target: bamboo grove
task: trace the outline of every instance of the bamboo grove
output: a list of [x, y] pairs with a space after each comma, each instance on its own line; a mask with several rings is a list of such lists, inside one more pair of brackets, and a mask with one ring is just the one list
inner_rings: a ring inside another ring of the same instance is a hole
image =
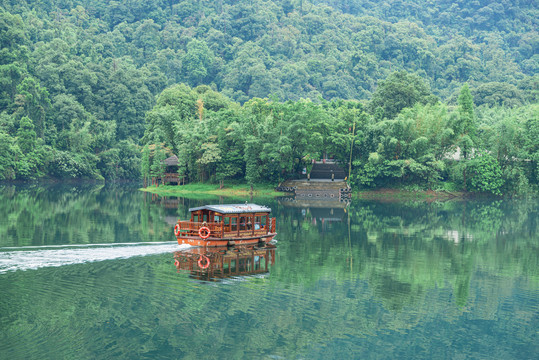
[[[158, 176], [164, 170], [160, 162], [170, 154], [176, 154], [180, 160], [180, 174], [190, 181], [208, 181], [245, 180], [250, 183], [276, 183], [301, 172], [303, 168], [309, 169], [313, 160], [319, 160], [326, 151], [343, 165], [353, 159], [349, 181], [358, 188], [397, 186], [414, 189], [443, 189], [451, 191], [464, 190], [497, 194], [525, 194], [534, 190], [537, 184], [538, 132], [537, 104], [514, 109], [481, 107], [475, 110], [469, 89], [466, 84], [461, 90], [456, 107], [443, 104], [427, 93], [410, 107], [404, 108], [392, 119], [378, 117], [386, 103], [371, 110], [358, 101], [333, 100], [317, 103], [307, 100], [283, 102], [254, 98], [241, 105], [204, 86], [192, 89], [186, 85], [178, 85], [167, 89], [158, 97], [156, 106], [147, 114], [148, 127], [142, 141], [147, 144], [143, 153], [143, 176]], [[397, 73], [386, 81], [391, 82], [406, 76], [419, 87], [423, 86], [419, 78], [403, 73]], [[390, 83], [393, 91], [398, 84]], [[385, 102], [393, 101], [381, 95]]]

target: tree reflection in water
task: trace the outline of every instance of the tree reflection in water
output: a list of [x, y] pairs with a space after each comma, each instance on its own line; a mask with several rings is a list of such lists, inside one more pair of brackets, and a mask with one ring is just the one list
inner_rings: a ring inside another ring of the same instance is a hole
[[[210, 255], [197, 250], [174, 266], [174, 249], [161, 254], [90, 262], [24, 271], [11, 271], [0, 274], [0, 327], [2, 331], [0, 358], [13, 359], [64, 358], [108, 358], [110, 353], [122, 358], [295, 358], [323, 359], [364, 358], [536, 358], [539, 290], [539, 243], [536, 200], [461, 201], [440, 203], [355, 201], [343, 208], [260, 198], [278, 218], [278, 245], [263, 260], [250, 249], [244, 263], [224, 261], [230, 249]], [[186, 216], [189, 207], [219, 202], [219, 199], [181, 199], [174, 208], [152, 201], [134, 188], [107, 185], [76, 188], [5, 187], [0, 194], [0, 244], [4, 247], [148, 241], [174, 241], [173, 226], [167, 220]], [[262, 274], [247, 275], [252, 269]]]

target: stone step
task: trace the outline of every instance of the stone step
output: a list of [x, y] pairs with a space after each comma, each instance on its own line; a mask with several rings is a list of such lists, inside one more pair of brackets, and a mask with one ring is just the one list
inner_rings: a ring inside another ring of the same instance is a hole
[[310, 179], [331, 179], [332, 177], [335, 179], [343, 179], [347, 176], [344, 170], [339, 164], [332, 163], [326, 164], [315, 163], [313, 166], [310, 173]]
[[313, 180], [309, 181], [305, 180], [290, 180], [282, 183], [281, 187], [291, 188], [295, 190], [334, 190], [338, 191], [340, 189], [347, 188], [348, 186], [346, 182], [342, 180], [329, 181], [327, 180], [321, 181]]

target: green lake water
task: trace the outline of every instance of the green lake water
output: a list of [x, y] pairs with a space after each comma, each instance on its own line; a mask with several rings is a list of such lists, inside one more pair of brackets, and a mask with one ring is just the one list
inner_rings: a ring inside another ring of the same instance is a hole
[[277, 242], [267, 259], [244, 269], [244, 274], [212, 277], [196, 271], [177, 270], [178, 250], [192, 251], [176, 244], [172, 229], [177, 218], [187, 218], [188, 208], [208, 203], [243, 202], [250, 199], [164, 199], [140, 192], [133, 185], [13, 186], [0, 184], [0, 359], [445, 359], [536, 359], [539, 353], [539, 239], [538, 200], [455, 201], [435, 203], [354, 201], [350, 204], [322, 201], [302, 203], [286, 199], [251, 199], [257, 203], [271, 207], [277, 220]]

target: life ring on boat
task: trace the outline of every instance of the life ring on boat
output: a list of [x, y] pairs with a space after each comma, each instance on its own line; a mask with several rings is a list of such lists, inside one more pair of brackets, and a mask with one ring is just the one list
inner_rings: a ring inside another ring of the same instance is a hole
[[176, 258], [174, 265], [177, 267], [181, 264], [179, 262]]
[[[210, 259], [204, 255], [201, 255], [198, 261], [198, 266], [202, 269], [207, 269], [209, 267], [210, 263]], [[203, 259], [205, 259], [205, 263], [203, 263]]]
[[174, 228], [174, 232], [176, 236], [179, 236], [180, 232], [181, 229], [180, 224], [176, 224]]
[[206, 239], [210, 236], [210, 232], [211, 233], [209, 228], [205, 226], [203, 226], [199, 229], [198, 233], [199, 235], [202, 239]]

